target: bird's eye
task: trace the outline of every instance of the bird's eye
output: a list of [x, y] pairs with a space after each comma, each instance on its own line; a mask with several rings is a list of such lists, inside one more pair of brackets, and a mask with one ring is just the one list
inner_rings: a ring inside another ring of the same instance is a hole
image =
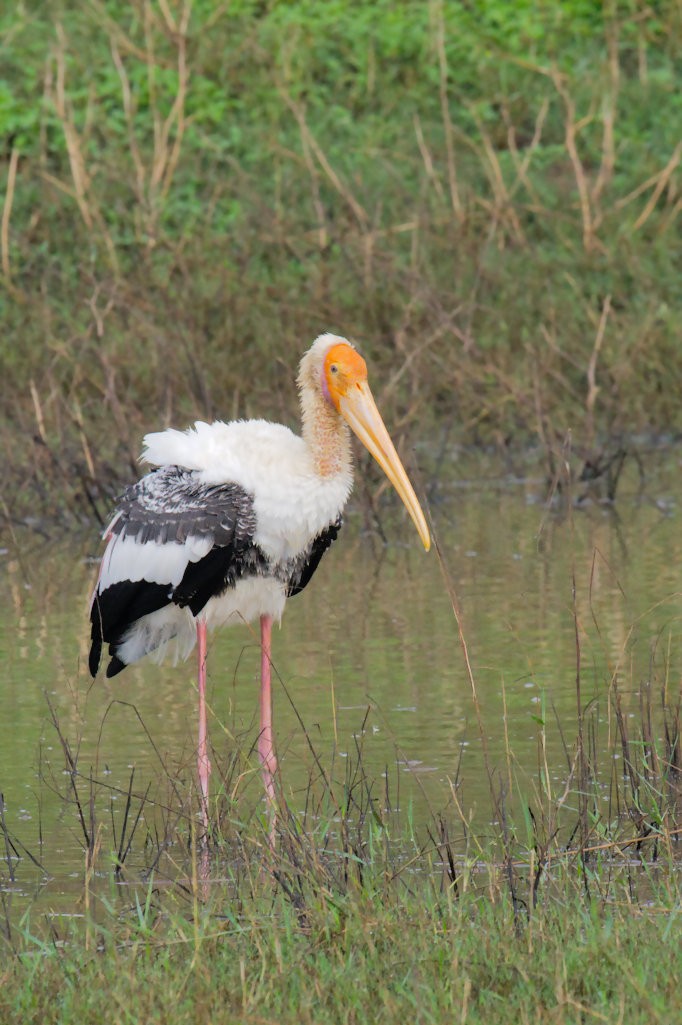
[[333, 364], [330, 367], [330, 372], [335, 375], [338, 371], [338, 369], [337, 365]]

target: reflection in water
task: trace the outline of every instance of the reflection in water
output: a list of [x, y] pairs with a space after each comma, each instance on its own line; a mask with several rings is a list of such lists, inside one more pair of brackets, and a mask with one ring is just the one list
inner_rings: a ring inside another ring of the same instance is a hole
[[[604, 733], [596, 740], [607, 748], [609, 683], [618, 680], [630, 715], [638, 709], [637, 689], [643, 679], [680, 681], [680, 567], [682, 543], [672, 458], [665, 505], [620, 494], [617, 516], [596, 504], [558, 516], [541, 505], [538, 484], [494, 482], [442, 491], [433, 511], [441, 548], [459, 600], [491, 765], [521, 795], [542, 761], [557, 787], [565, 780], [575, 737], [577, 649], [583, 706], [595, 700]], [[286, 629], [273, 634], [275, 722], [284, 796], [294, 810], [304, 809], [312, 779], [328, 776], [343, 780], [347, 765], [361, 757], [364, 771], [377, 781], [374, 792], [419, 823], [450, 802], [455, 780], [463, 812], [486, 823], [491, 808], [476, 714], [452, 610], [435, 554], [426, 555], [413, 543], [408, 524], [391, 524], [390, 535], [403, 541], [382, 550], [360, 534], [352, 516], [309, 589], [287, 605]], [[87, 604], [96, 567], [95, 531], [75, 544], [11, 550], [1, 558], [3, 608], [0, 624], [2, 734], [0, 777], [7, 827], [55, 877], [48, 888], [53, 896], [83, 876], [83, 832], [73, 807], [65, 804], [64, 754], [50, 716], [48, 698], [81, 769], [109, 787], [110, 820], [119, 832], [133, 769], [135, 790], [176, 811], [195, 768], [194, 664], [131, 667], [117, 679], [90, 681], [87, 672]], [[226, 790], [253, 782], [253, 803], [259, 803], [258, 760], [251, 751], [256, 739], [259, 654], [257, 634], [242, 626], [211, 637], [208, 691], [214, 766], [222, 773]]]

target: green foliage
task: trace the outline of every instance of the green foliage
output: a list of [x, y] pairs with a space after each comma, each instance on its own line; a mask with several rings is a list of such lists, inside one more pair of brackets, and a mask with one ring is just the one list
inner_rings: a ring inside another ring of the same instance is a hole
[[[637, 0], [459, 4], [419, 0], [234, 2], [195, 0], [183, 36], [183, 2], [53, 2], [17, 4], [0, 14], [0, 142], [4, 169], [16, 162], [2, 266], [3, 296], [0, 399], [23, 430], [32, 433], [36, 398], [28, 402], [30, 378], [44, 407], [44, 440], [85, 472], [77, 418], [107, 465], [135, 450], [147, 407], [153, 424], [162, 408], [176, 422], [187, 416], [257, 412], [292, 416], [293, 387], [282, 383], [277, 357], [292, 366], [315, 333], [330, 328], [364, 339], [375, 367], [406, 364], [387, 416], [419, 412], [425, 427], [452, 419], [454, 395], [461, 440], [553, 444], [570, 428], [587, 449], [599, 438], [681, 428], [679, 334], [670, 312], [679, 302], [679, 152], [682, 100], [676, 77], [682, 28], [675, 5], [645, 5]], [[587, 416], [587, 374], [606, 297], [611, 307], [596, 365], [597, 403]], [[113, 448], [110, 424], [127, 408]]]
[[63, 1025], [104, 1021], [193, 1023], [276, 1020], [283, 1023], [389, 1023], [458, 1021], [491, 1025], [517, 1020], [568, 1025], [585, 1016], [612, 1023], [625, 1019], [634, 1025], [677, 1020], [681, 1011], [674, 942], [666, 935], [677, 914], [671, 905], [665, 914], [633, 907], [626, 899], [613, 905], [566, 896], [554, 906], [540, 907], [528, 922], [521, 923], [508, 899], [487, 905], [474, 895], [438, 894], [429, 883], [416, 879], [411, 887], [389, 895], [379, 879], [377, 893], [358, 892], [338, 900], [322, 895], [297, 910], [280, 894], [268, 895], [265, 889], [198, 909], [194, 918], [169, 894], [153, 920], [138, 921], [139, 905], [129, 915], [106, 912], [90, 925], [90, 948], [84, 944], [83, 931], [74, 927], [53, 946], [27, 934], [14, 940], [22, 945], [20, 958], [6, 962], [0, 999], [3, 1021]]

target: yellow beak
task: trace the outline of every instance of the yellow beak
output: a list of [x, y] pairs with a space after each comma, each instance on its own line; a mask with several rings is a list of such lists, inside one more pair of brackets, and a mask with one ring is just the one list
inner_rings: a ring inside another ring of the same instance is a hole
[[426, 550], [430, 549], [431, 539], [425, 518], [414, 491], [389, 435], [374, 401], [369, 385], [365, 382], [358, 382], [349, 388], [345, 394], [339, 397], [339, 411], [359, 439], [379, 464], [402, 500], [414, 523]]

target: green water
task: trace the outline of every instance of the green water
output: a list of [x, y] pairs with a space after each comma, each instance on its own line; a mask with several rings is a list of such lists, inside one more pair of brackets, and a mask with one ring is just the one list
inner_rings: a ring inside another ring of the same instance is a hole
[[[582, 704], [597, 709], [594, 744], [603, 749], [604, 801], [613, 759], [619, 757], [609, 710], [609, 682], [617, 678], [630, 717], [637, 717], [641, 682], [679, 690], [682, 666], [680, 574], [682, 539], [679, 452], [650, 459], [645, 491], [639, 493], [637, 472], [627, 474], [615, 511], [596, 502], [547, 506], [543, 480], [499, 475], [482, 460], [471, 466], [456, 462], [433, 496], [432, 509], [440, 549], [458, 600], [481, 717], [483, 739], [448, 588], [435, 549], [426, 555], [395, 502], [389, 503], [382, 527], [391, 544], [364, 529], [364, 517], [351, 509], [342, 533], [307, 590], [289, 602], [281, 628], [273, 634], [275, 725], [283, 789], [292, 808], [301, 810], [311, 776], [323, 772], [342, 780], [347, 762], [360, 759], [379, 796], [387, 787], [391, 809], [419, 825], [450, 804], [454, 786], [465, 815], [484, 826], [492, 817], [483, 746], [496, 777], [522, 796], [545, 759], [554, 787], [566, 780], [576, 734], [576, 681], [579, 651]], [[173, 803], [167, 779], [193, 779], [196, 714], [195, 665], [133, 667], [113, 680], [91, 681], [87, 672], [87, 612], [99, 548], [95, 529], [77, 538], [51, 544], [22, 529], [7, 541], [0, 560], [2, 614], [0, 618], [0, 785], [7, 833], [41, 863], [0, 855], [0, 888], [20, 903], [35, 899], [56, 907], [82, 886], [84, 859], [81, 825], [69, 795], [69, 774], [47, 701], [52, 704], [83, 776], [94, 776], [103, 849], [111, 842], [111, 818], [121, 806], [134, 768], [134, 792]], [[214, 765], [227, 761], [236, 748], [247, 753], [256, 740], [259, 656], [256, 638], [244, 626], [213, 635], [209, 650], [210, 733]], [[256, 805], [260, 798], [257, 760], [244, 769]]]

